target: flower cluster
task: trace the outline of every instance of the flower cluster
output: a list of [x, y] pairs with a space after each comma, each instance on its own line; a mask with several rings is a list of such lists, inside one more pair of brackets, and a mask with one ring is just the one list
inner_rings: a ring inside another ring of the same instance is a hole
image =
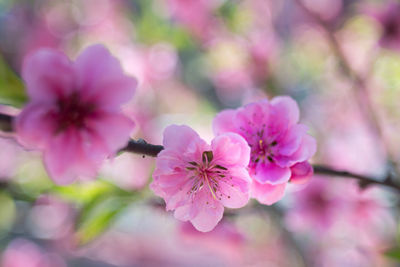
[[307, 162], [316, 150], [316, 140], [307, 134], [307, 127], [298, 123], [299, 117], [299, 111], [296, 102], [288, 97], [276, 97], [270, 102], [265, 100], [247, 105], [236, 110], [226, 110], [217, 115], [214, 121], [213, 126], [216, 136], [210, 147], [191, 129], [186, 126], [171, 126], [166, 129], [164, 135], [164, 149], [157, 158], [157, 166], [153, 176], [154, 180], [151, 187], [156, 194], [164, 198], [167, 204], [167, 210], [175, 210], [175, 217], [184, 221], [190, 221], [200, 231], [211, 231], [222, 217], [223, 211], [223, 206], [230, 208], [238, 208], [243, 206], [247, 203], [249, 195], [264, 204], [273, 204], [282, 198], [288, 181], [295, 183], [304, 183], [312, 176], [313, 172], [311, 165]]
[[[190, 221], [196, 229], [204, 232], [212, 230], [222, 218], [224, 208], [240, 208], [247, 204], [251, 196], [262, 203], [270, 205], [281, 199], [288, 182], [304, 183], [312, 176], [313, 170], [308, 161], [316, 151], [316, 142], [307, 132], [307, 127], [298, 123], [299, 111], [296, 102], [289, 97], [276, 97], [270, 101], [264, 100], [249, 104], [236, 110], [224, 110], [215, 117], [213, 126], [216, 137], [208, 145], [191, 127], [172, 125], [166, 128], [163, 141], [164, 149], [157, 157], [151, 189], [166, 201], [166, 210], [174, 210], [175, 217], [183, 221]], [[50, 49], [43, 49], [27, 57], [23, 67], [23, 77], [26, 82], [30, 102], [15, 120], [18, 141], [27, 147], [43, 151], [45, 165], [51, 178], [58, 184], [68, 184], [78, 179], [93, 178], [104, 160], [113, 155], [127, 143], [134, 124], [132, 120], [124, 115], [121, 110], [121, 105], [130, 100], [136, 87], [136, 79], [125, 76], [118, 61], [100, 44], [87, 48], [73, 63], [62, 54]]]

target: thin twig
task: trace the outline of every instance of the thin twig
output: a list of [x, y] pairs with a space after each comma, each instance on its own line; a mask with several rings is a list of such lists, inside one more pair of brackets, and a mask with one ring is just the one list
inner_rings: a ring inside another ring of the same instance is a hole
[[357, 94], [355, 98], [359, 108], [365, 117], [369, 127], [372, 131], [379, 139], [380, 144], [387, 154], [387, 160], [393, 168], [397, 175], [399, 175], [399, 167], [395, 162], [393, 153], [389, 144], [387, 143], [384, 131], [379, 121], [377, 113], [375, 111], [374, 106], [370, 98], [367, 82], [358, 72], [354, 70], [344, 53], [341, 46], [329, 24], [324, 21], [318, 14], [311, 10], [300, 0], [294, 0], [301, 9], [323, 29], [328, 40], [328, 43], [337, 59], [342, 72], [346, 77], [352, 81], [355, 93]]
[[13, 120], [13, 116], [6, 114], [1, 114], [0, 112], [0, 130], [2, 130], [4, 132], [12, 132], [13, 130], [12, 122]]
[[128, 152], [145, 155], [153, 157], [155, 157], [165, 148], [161, 145], [156, 145], [150, 144], [143, 140], [144, 139], [141, 139], [137, 140], [130, 140], [128, 143], [121, 151]]
[[381, 180], [377, 178], [369, 176], [357, 174], [355, 173], [343, 170], [337, 170], [333, 169], [330, 167], [322, 165], [315, 164], [313, 165], [314, 171], [314, 173], [320, 175], [332, 176], [342, 178], [358, 179], [361, 187], [366, 187], [373, 184], [378, 185], [389, 187], [397, 190], [400, 191], [400, 185], [397, 184], [393, 182], [393, 180], [389, 174], [385, 179]]
[[[377, 179], [373, 177], [358, 174], [347, 171], [333, 169], [327, 166], [319, 165], [313, 165], [315, 174], [331, 176], [346, 178], [358, 179], [360, 181], [360, 185], [364, 187], [373, 184], [381, 185], [393, 188], [400, 191], [400, 186], [394, 183], [389, 174], [386, 179], [382, 180]], [[156, 157], [164, 148], [162, 145], [156, 145], [147, 143], [144, 139], [135, 140], [131, 139], [125, 147], [120, 150], [122, 152], [128, 152], [132, 153], [139, 154], [146, 156]], [[8, 132], [12, 132], [12, 124], [13, 116], [5, 114], [0, 114], [0, 130]]]

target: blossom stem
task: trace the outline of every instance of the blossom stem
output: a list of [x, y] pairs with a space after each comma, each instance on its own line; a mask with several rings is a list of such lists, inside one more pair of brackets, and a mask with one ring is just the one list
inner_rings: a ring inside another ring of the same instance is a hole
[[[319, 175], [339, 177], [343, 178], [358, 179], [361, 187], [365, 187], [373, 184], [378, 185], [387, 186], [400, 191], [400, 185], [396, 184], [393, 180], [391, 175], [389, 174], [384, 180], [380, 180], [374, 177], [363, 175], [358, 174], [343, 170], [335, 170], [330, 167], [322, 165], [315, 164], [313, 165], [314, 173]], [[122, 152], [128, 152], [137, 154], [141, 154], [144, 156], [148, 156], [155, 157], [165, 148], [161, 145], [156, 145], [148, 143], [142, 139], [135, 140], [131, 139], [125, 147], [120, 150]], [[13, 120], [13, 116], [6, 114], [0, 114], [0, 130], [4, 132], [13, 132], [12, 122]]]

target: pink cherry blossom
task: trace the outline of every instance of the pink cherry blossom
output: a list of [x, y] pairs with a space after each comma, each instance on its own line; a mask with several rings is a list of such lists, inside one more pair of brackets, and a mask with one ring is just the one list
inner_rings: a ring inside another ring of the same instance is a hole
[[249, 166], [249, 171], [253, 181], [251, 193], [253, 197], [263, 204], [272, 204], [279, 200], [283, 197], [286, 184], [292, 180], [296, 183], [304, 183], [311, 177], [313, 172], [311, 165], [306, 161], [316, 152], [316, 142], [314, 138], [307, 134], [307, 126], [298, 123], [299, 117], [299, 112], [298, 107], [295, 101], [289, 97], [285, 96], [273, 98], [271, 101], [265, 100], [249, 104], [236, 110], [225, 110], [218, 114], [213, 121], [213, 127], [214, 131], [217, 135], [229, 132], [237, 133], [244, 137], [251, 148], [251, 156]]
[[25, 80], [30, 101], [16, 119], [15, 124], [18, 141], [29, 148], [42, 150], [46, 168], [51, 178], [58, 184], [68, 184], [79, 178], [90, 178], [94, 177], [102, 161], [115, 153], [126, 144], [134, 125], [133, 121], [122, 114], [120, 106], [132, 98], [136, 85], [136, 80], [125, 75], [117, 59], [112, 56], [103, 45], [95, 45], [88, 48], [77, 58], [75, 62], [71, 62], [64, 54], [48, 49], [42, 49], [27, 57], [24, 62], [22, 75]]
[[198, 134], [191, 128], [183, 125], [181, 126], [173, 125], [165, 128], [163, 143], [165, 149], [158, 155], [156, 162], [156, 168], [153, 175], [154, 179], [150, 187], [154, 192], [165, 200], [167, 210], [175, 210], [174, 215], [177, 219], [184, 221], [190, 221], [197, 230], [204, 232], [211, 231], [221, 219], [223, 215], [224, 207], [233, 208], [240, 208], [247, 204], [249, 198], [250, 178], [246, 168], [249, 162], [250, 149], [244, 139], [239, 135], [232, 133], [223, 134], [213, 139], [210, 145], [200, 138]]

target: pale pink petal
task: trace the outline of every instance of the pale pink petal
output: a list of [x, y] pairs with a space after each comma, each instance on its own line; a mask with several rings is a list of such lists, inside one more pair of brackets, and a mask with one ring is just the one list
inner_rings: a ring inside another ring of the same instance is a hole
[[299, 121], [299, 109], [297, 103], [291, 97], [287, 96], [280, 96], [273, 98], [270, 103], [271, 105], [271, 112], [274, 118], [283, 121], [289, 126], [291, 126], [295, 124]]
[[309, 135], [305, 135], [307, 136], [304, 136], [302, 144], [301, 144], [299, 149], [291, 156], [299, 161], [304, 161], [310, 159], [316, 152], [316, 139]]
[[280, 200], [284, 195], [285, 190], [286, 186], [286, 183], [279, 184], [275, 185], [267, 184], [263, 184], [259, 183], [255, 180], [254, 180], [251, 187], [251, 195], [252, 197], [257, 199], [260, 203], [264, 204], [269, 205], [273, 204]]
[[157, 155], [156, 162], [156, 166], [157, 166], [153, 173], [154, 177], [162, 175], [166, 175], [180, 173], [185, 170], [186, 165], [184, 164], [188, 164], [186, 162], [182, 162], [181, 158], [178, 156], [176, 152], [170, 149], [164, 149]]
[[237, 130], [233, 122], [234, 119], [236, 115], [236, 111], [235, 110], [227, 109], [228, 110], [224, 110], [217, 114], [212, 123], [213, 130], [215, 135], [219, 135], [223, 133], [230, 132], [237, 132]]
[[220, 201], [225, 207], [232, 208], [240, 208], [244, 206], [248, 203], [250, 195], [249, 196], [250, 185], [251, 181], [248, 173], [245, 169], [240, 168], [236, 168], [233, 175], [231, 171], [231, 180], [230, 178], [226, 180], [227, 182], [220, 181], [219, 185], [219, 189], [216, 196], [221, 198]]
[[157, 177], [160, 178], [152, 182], [157, 185], [155, 193], [164, 198], [166, 203], [166, 210], [172, 210], [182, 206], [186, 205], [192, 201], [190, 199], [191, 195], [187, 193], [191, 191], [192, 183], [187, 179], [183, 179], [177, 176], [172, 176], [170, 180], [176, 177], [178, 181], [176, 185], [168, 184], [164, 184], [166, 177]]
[[297, 151], [293, 154], [289, 156], [285, 156], [279, 155], [274, 158], [276, 162], [276, 164], [280, 166], [281, 167], [289, 167], [296, 163], [305, 161], [309, 159], [315, 154], [316, 150], [316, 140], [312, 137], [308, 135], [305, 135], [300, 146]]
[[302, 142], [303, 138], [307, 131], [307, 126], [301, 124], [297, 124], [292, 127], [287, 131], [285, 136], [278, 142], [277, 150], [279, 151], [279, 154], [288, 156], [292, 154], [297, 151]]
[[67, 96], [74, 90], [76, 90], [74, 74], [72, 64], [65, 55], [56, 51], [49, 49], [41, 49], [26, 57], [23, 63], [22, 76], [26, 83], [27, 87], [27, 92], [31, 100], [46, 102], [55, 102], [60, 98]]
[[134, 122], [126, 116], [122, 114], [116, 113], [98, 113], [92, 118], [86, 121], [86, 125], [88, 129], [103, 140], [109, 150], [108, 153], [109, 154], [113, 153], [127, 145], [130, 138], [130, 135], [133, 130], [134, 126]]
[[160, 187], [156, 179], [154, 179], [152, 183], [150, 183], [149, 187], [153, 192], [156, 195], [160, 197], [165, 199], [165, 198], [167, 195], [165, 193]]
[[250, 158], [250, 148], [245, 140], [240, 135], [233, 133], [226, 133], [221, 135], [220, 135], [213, 139], [211, 145], [214, 156], [214, 161], [218, 164], [227, 168], [232, 165], [238, 165], [244, 167], [248, 165]]
[[197, 211], [192, 203], [190, 203], [176, 208], [174, 213], [174, 217], [179, 220], [184, 221], [192, 220], [197, 214]]
[[257, 181], [264, 184], [267, 183], [274, 185], [281, 184], [286, 182], [290, 179], [291, 173], [290, 168], [282, 168], [273, 163], [269, 163], [265, 162], [267, 163], [257, 165], [255, 170], [254, 177]]
[[83, 156], [81, 148], [81, 139], [78, 134], [73, 130], [59, 134], [52, 139], [47, 150], [45, 151], [44, 156], [45, 166], [50, 176], [55, 183], [62, 185], [69, 184], [81, 176], [93, 177], [95, 175], [97, 167], [94, 162], [90, 162]]
[[210, 194], [204, 189], [198, 192], [194, 200], [194, 204], [197, 210], [196, 216], [190, 220], [195, 228], [199, 231], [203, 232], [207, 232], [212, 230], [218, 223], [222, 219], [223, 215], [224, 208], [222, 204], [212, 198]]
[[92, 100], [102, 108], [117, 108], [122, 104], [128, 102], [132, 97], [135, 91], [137, 84], [136, 80], [125, 75], [118, 60], [110, 54], [110, 52], [102, 45], [93, 45], [84, 50], [75, 61], [75, 67], [79, 88], [84, 88], [82, 95], [85, 100]]
[[313, 175], [313, 169], [311, 165], [306, 161], [300, 163], [298, 163], [294, 165], [291, 167], [291, 171], [292, 175], [291, 174], [290, 182], [294, 183], [295, 184], [303, 184], [309, 181]]
[[[268, 100], [263, 100], [258, 102], [248, 104], [245, 106], [237, 110], [236, 115], [232, 120], [231, 123], [237, 127], [235, 128], [240, 130], [239, 133], [245, 136], [250, 135], [255, 133], [266, 126], [267, 126], [269, 115], [269, 105]], [[234, 131], [237, 132], [238, 130]]]
[[177, 126], [179, 125], [169, 125], [164, 131], [163, 139], [163, 143], [164, 147], [178, 152], [182, 151], [183, 153], [191, 143], [197, 143], [200, 138], [199, 136], [194, 130], [187, 126], [183, 125]]
[[52, 105], [47, 104], [39, 102], [34, 102], [27, 105], [20, 114], [16, 117], [15, 122], [15, 127], [17, 134], [17, 138], [20, 143], [25, 146], [29, 148], [45, 148], [49, 139], [51, 139], [55, 131], [56, 127], [55, 123], [51, 115], [54, 108]]

